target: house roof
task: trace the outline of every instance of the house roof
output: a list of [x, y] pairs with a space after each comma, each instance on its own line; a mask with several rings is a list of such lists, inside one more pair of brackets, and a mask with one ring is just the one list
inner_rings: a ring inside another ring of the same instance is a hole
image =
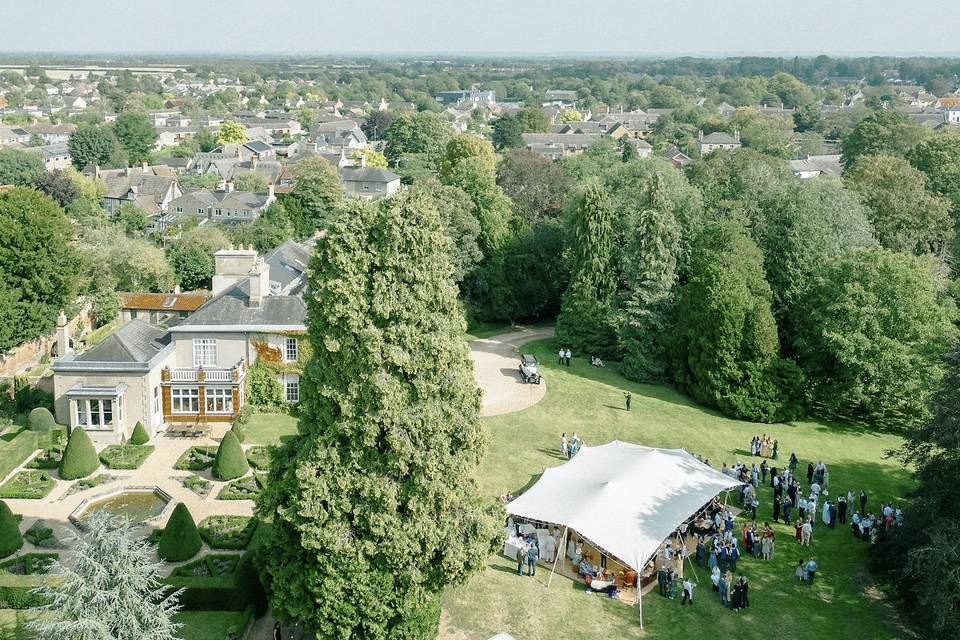
[[718, 131], [703, 136], [702, 140], [700, 142], [704, 144], [723, 144], [740, 145], [740, 141], [726, 133]]
[[342, 181], [389, 183], [400, 180], [400, 176], [386, 169], [375, 167], [344, 167], [339, 170]]
[[299, 243], [291, 239], [287, 239], [264, 259], [269, 267], [269, 276], [272, 284], [276, 283], [280, 288], [280, 293], [299, 294], [307, 287], [305, 275], [311, 256], [311, 249], [304, 243]]
[[535, 144], [561, 144], [571, 147], [579, 147], [584, 148], [592, 145], [600, 140], [600, 134], [590, 133], [581, 134], [573, 133], [568, 133], [564, 134], [558, 133], [547, 134], [535, 133], [523, 133], [522, 137], [524, 144], [528, 146]]
[[194, 292], [177, 294], [161, 293], [118, 293], [122, 309], [135, 309], [169, 311], [196, 311], [208, 298], [208, 294], [204, 292]]
[[195, 312], [182, 321], [173, 331], [186, 331], [197, 330], [201, 327], [271, 327], [294, 328], [305, 327], [306, 319], [306, 306], [301, 297], [294, 295], [270, 295], [263, 297], [258, 306], [252, 306], [249, 301], [249, 279], [245, 279], [240, 283], [208, 301]]
[[128, 176], [122, 174], [105, 178], [106, 188], [105, 197], [115, 199], [124, 198], [131, 188], [135, 188], [139, 198], [145, 196], [149, 196], [160, 199], [165, 195], [175, 181], [176, 177], [166, 176], [159, 176], [140, 173], [134, 173]]
[[94, 347], [74, 357], [73, 361], [84, 362], [131, 363], [145, 363], [150, 361], [166, 344], [167, 331], [149, 324], [138, 319], [134, 319], [125, 324]]

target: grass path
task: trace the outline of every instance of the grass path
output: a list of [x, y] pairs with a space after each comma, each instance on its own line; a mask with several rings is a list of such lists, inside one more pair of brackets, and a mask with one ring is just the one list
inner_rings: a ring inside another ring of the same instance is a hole
[[[534, 579], [517, 577], [509, 560], [494, 556], [483, 573], [445, 596], [441, 639], [482, 640], [504, 630], [523, 640], [618, 638], [676, 638], [719, 634], [743, 639], [856, 637], [878, 639], [904, 637], [893, 611], [864, 569], [867, 548], [844, 527], [831, 531], [821, 525], [816, 528], [812, 552], [822, 571], [813, 587], [798, 585], [793, 572], [801, 553], [791, 530], [781, 524], [776, 527], [777, 545], [773, 561], [746, 559], [739, 567], [751, 582], [751, 608], [738, 614], [721, 608], [701, 570], [696, 606], [681, 609], [678, 602], [652, 596], [644, 599], [645, 634], [638, 629], [636, 610], [597, 595], [587, 595], [578, 584], [558, 577], [547, 592], [539, 582], [542, 572]], [[519, 490], [535, 482], [544, 468], [563, 463], [558, 451], [561, 432], [577, 432], [591, 445], [618, 439], [658, 447], [681, 448], [708, 458], [713, 466], [751, 460], [748, 451], [751, 436], [767, 433], [780, 441], [782, 465], [793, 450], [801, 461], [798, 476], [809, 461], [823, 460], [829, 466], [832, 491], [866, 488], [872, 506], [901, 497], [910, 485], [909, 473], [883, 454], [901, 443], [897, 436], [869, 432], [858, 426], [810, 421], [787, 424], [763, 425], [731, 420], [696, 405], [670, 388], [629, 383], [617, 374], [613, 365], [600, 370], [577, 358], [569, 368], [557, 366], [551, 341], [539, 341], [524, 348], [536, 354], [545, 367], [549, 385], [544, 401], [520, 413], [485, 419], [492, 435], [489, 450], [478, 476], [483, 491], [490, 495]], [[767, 487], [760, 491], [759, 521], [770, 518], [772, 491]], [[633, 394], [632, 412], [625, 411], [622, 392], [628, 388]]]

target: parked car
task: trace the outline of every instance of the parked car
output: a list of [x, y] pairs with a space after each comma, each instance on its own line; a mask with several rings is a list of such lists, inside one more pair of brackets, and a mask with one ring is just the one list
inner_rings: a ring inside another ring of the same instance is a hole
[[525, 383], [532, 383], [539, 384], [541, 380], [541, 376], [539, 373], [538, 362], [535, 356], [528, 354], [521, 355], [521, 360], [519, 368], [521, 377]]

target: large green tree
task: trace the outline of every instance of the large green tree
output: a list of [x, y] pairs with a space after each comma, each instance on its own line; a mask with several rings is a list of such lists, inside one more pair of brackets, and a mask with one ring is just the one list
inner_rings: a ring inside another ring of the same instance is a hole
[[572, 204], [569, 222], [569, 260], [571, 267], [570, 283], [563, 296], [560, 314], [557, 319], [556, 333], [561, 346], [570, 348], [582, 355], [595, 355], [607, 358], [615, 355], [615, 337], [612, 314], [612, 306], [616, 283], [614, 259], [614, 227], [613, 214], [609, 199], [602, 185], [596, 180], [590, 180]]
[[944, 371], [942, 358], [958, 333], [953, 324], [957, 314], [952, 300], [947, 294], [938, 259], [928, 256], [919, 257], [878, 248], [855, 249], [823, 262], [813, 275], [809, 291], [802, 301], [803, 316], [797, 315], [798, 328], [795, 346], [798, 360], [808, 376], [818, 402], [830, 413], [904, 426], [914, 425], [928, 417], [927, 400], [939, 383]]
[[948, 201], [928, 192], [924, 174], [913, 167], [905, 159], [886, 155], [874, 155], [861, 158], [844, 176], [844, 183], [858, 193], [867, 207], [878, 239], [882, 246], [897, 251], [921, 253], [940, 253], [953, 239], [953, 224]]
[[498, 150], [503, 150], [521, 147], [523, 144], [522, 133], [524, 133], [522, 123], [513, 114], [504, 114], [496, 119], [491, 126], [491, 141]]
[[68, 147], [73, 165], [81, 170], [89, 164], [105, 167], [114, 165], [125, 166], [128, 160], [125, 153], [112, 129], [105, 126], [87, 124], [79, 127], [68, 139]]
[[0, 148], [0, 185], [30, 186], [45, 173], [43, 162], [38, 154], [15, 149]]
[[53, 328], [58, 311], [72, 304], [78, 286], [79, 260], [72, 244], [73, 232], [69, 221], [61, 208], [49, 197], [33, 189], [15, 188], [0, 193], [0, 271], [7, 286], [16, 293], [19, 302], [16, 313], [6, 319], [16, 321], [11, 333], [15, 342], [34, 338], [45, 334]]
[[432, 639], [437, 635], [440, 594], [446, 585], [461, 582], [483, 566], [498, 542], [503, 510], [481, 499], [474, 477], [487, 440], [479, 418], [479, 396], [462, 336], [465, 326], [452, 279], [445, 232], [437, 209], [419, 193], [405, 192], [377, 206], [355, 200], [331, 223], [312, 263], [309, 320], [310, 342], [317, 346], [302, 379], [300, 435], [277, 452], [257, 512], [273, 521], [258, 555], [273, 612], [284, 620], [297, 620], [316, 636], [343, 640]]
[[699, 402], [715, 407], [728, 416], [755, 421], [773, 422], [797, 418], [802, 412], [802, 374], [792, 361], [781, 359], [777, 329], [771, 309], [772, 293], [764, 277], [762, 253], [738, 223], [731, 222], [713, 224], [699, 236], [693, 247], [688, 281], [681, 287], [676, 307], [676, 316], [670, 353], [672, 374], [679, 387]]
[[531, 225], [544, 218], [559, 219], [567, 204], [574, 182], [561, 165], [526, 149], [516, 149], [505, 152], [497, 167], [497, 183], [513, 203], [515, 212], [522, 221]]
[[439, 113], [425, 112], [407, 112], [399, 114], [391, 122], [383, 135], [387, 144], [385, 154], [394, 167], [402, 157], [411, 154], [423, 154], [428, 162], [435, 162], [443, 153], [449, 140], [453, 137], [454, 131], [450, 124]]
[[185, 232], [167, 248], [167, 256], [174, 270], [178, 282], [183, 288], [189, 290], [208, 287], [215, 271], [214, 252], [227, 247], [230, 243], [224, 232], [215, 227], [203, 226]]
[[121, 145], [127, 153], [130, 162], [148, 161], [158, 138], [158, 134], [153, 125], [145, 114], [127, 111], [119, 115], [113, 126], [113, 130]]
[[931, 135], [930, 130], [909, 120], [903, 113], [893, 110], [875, 110], [853, 127], [852, 131], [844, 137], [841, 143], [842, 160], [845, 167], [851, 167], [863, 156], [884, 154], [898, 156], [904, 156], [917, 144]]
[[343, 200], [344, 194], [342, 184], [336, 171], [331, 164], [322, 158], [308, 158], [297, 162], [294, 166], [296, 184], [294, 190], [294, 195], [301, 205], [299, 209], [286, 207], [298, 235], [307, 236], [326, 226], [328, 220], [333, 216]]

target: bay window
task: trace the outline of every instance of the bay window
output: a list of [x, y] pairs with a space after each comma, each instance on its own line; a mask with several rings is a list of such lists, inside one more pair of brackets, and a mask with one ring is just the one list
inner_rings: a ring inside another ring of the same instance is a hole
[[193, 414], [199, 412], [199, 389], [195, 387], [191, 388], [185, 387], [173, 387], [171, 390], [171, 406], [173, 414]]
[[233, 399], [232, 388], [228, 387], [205, 387], [205, 409], [207, 413], [226, 414], [233, 414]]

